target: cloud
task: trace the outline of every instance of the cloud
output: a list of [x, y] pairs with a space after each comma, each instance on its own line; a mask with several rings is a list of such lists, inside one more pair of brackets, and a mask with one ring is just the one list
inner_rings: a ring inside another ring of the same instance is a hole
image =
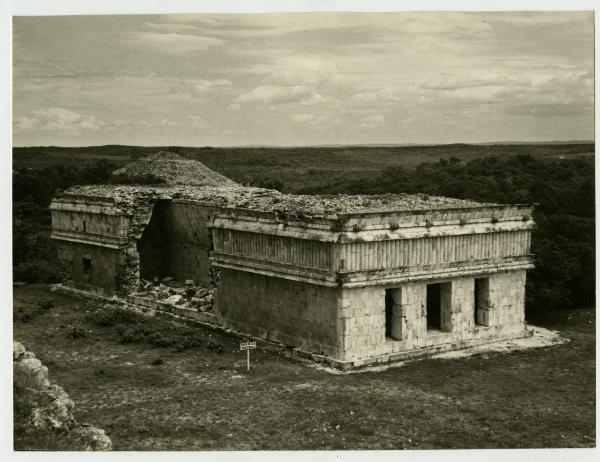
[[33, 111], [31, 116], [20, 116], [15, 119], [15, 128], [22, 130], [67, 131], [71, 131], [90, 130], [95, 131], [100, 129], [105, 124], [92, 115], [83, 115], [67, 109], [58, 107], [50, 107], [50, 108]]
[[459, 90], [467, 88], [480, 87], [493, 87], [516, 86], [526, 86], [532, 84], [531, 79], [524, 76], [512, 77], [505, 75], [489, 75], [473, 77], [472, 73], [463, 76], [451, 75], [446, 73], [436, 77], [429, 79], [421, 85], [421, 88], [429, 90], [446, 90], [450, 91]]
[[309, 122], [314, 120], [315, 116], [306, 113], [302, 113], [300, 114], [294, 114], [290, 115], [290, 119], [296, 122]]
[[189, 118], [190, 122], [190, 126], [197, 129], [205, 129], [210, 127], [211, 125], [206, 122], [203, 117], [199, 116], [190, 116]]
[[239, 96], [236, 101], [243, 103], [262, 103], [267, 104], [288, 103], [299, 102], [311, 95], [311, 90], [305, 86], [299, 86], [262, 85], [255, 88], [250, 91]]
[[151, 48], [169, 54], [185, 54], [191, 52], [206, 50], [210, 48], [218, 46], [225, 42], [221, 39], [209, 36], [183, 34], [172, 32], [168, 33], [146, 32], [132, 32], [130, 35], [130, 43], [139, 47]]
[[[593, 12], [467, 13], [444, 12], [349, 14], [344, 13], [310, 14], [173, 15], [112, 17], [108, 16], [15, 18], [13, 31], [15, 77], [13, 85], [15, 144], [124, 143], [189, 143], [242, 144], [373, 142], [428, 142], [461, 140], [579, 138], [592, 137], [594, 84]], [[223, 136], [223, 130], [233, 129], [236, 136]]]
[[161, 126], [166, 127], [170, 127], [177, 126], [178, 124], [178, 123], [172, 120], [168, 119], [162, 119], [159, 123], [158, 125]]
[[385, 116], [382, 114], [374, 114], [376, 115], [367, 116], [362, 119], [362, 123], [359, 126], [359, 128], [371, 129], [381, 124], [385, 121]]

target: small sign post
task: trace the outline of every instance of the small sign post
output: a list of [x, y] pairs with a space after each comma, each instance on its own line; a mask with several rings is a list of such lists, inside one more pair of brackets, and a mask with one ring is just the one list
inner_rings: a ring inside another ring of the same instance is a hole
[[252, 349], [256, 349], [257, 345], [255, 341], [248, 341], [244, 342], [240, 342], [240, 350], [243, 351], [245, 350], [247, 353], [247, 369], [249, 372], [250, 368], [250, 350]]

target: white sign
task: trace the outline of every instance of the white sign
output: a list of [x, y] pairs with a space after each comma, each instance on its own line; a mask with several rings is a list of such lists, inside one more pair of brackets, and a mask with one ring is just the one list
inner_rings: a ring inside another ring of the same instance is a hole
[[256, 341], [248, 341], [244, 342], [240, 342], [240, 350], [243, 351], [245, 350], [247, 353], [247, 369], [249, 372], [250, 368], [250, 350], [252, 349], [256, 349], [257, 346]]
[[257, 347], [256, 341], [248, 341], [244, 342], [240, 342], [240, 349], [241, 351], [253, 349], [256, 349]]

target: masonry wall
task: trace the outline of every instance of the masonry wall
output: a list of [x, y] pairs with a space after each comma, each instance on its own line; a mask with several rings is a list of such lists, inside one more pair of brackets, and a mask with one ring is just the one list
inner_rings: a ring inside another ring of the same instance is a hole
[[127, 218], [117, 213], [112, 205], [76, 200], [69, 202], [66, 199], [59, 205], [60, 209], [55, 206], [52, 207], [52, 228], [54, 232], [61, 232], [77, 234], [112, 237], [125, 237], [128, 224]]
[[[444, 282], [449, 284], [449, 291], [442, 296], [441, 330], [427, 330], [427, 283], [423, 282], [406, 283], [396, 287], [381, 286], [343, 289], [339, 321], [343, 347], [341, 358], [345, 360], [362, 359], [375, 356], [396, 354], [448, 344], [454, 347], [466, 346], [468, 342], [480, 340], [500, 340], [525, 334], [524, 309], [525, 281], [525, 271], [513, 271], [486, 275], [489, 285], [488, 298], [483, 315], [475, 312], [475, 286], [473, 276], [427, 282], [431, 283]], [[385, 289], [391, 289], [393, 298], [393, 338], [385, 336]]]
[[282, 343], [320, 354], [337, 357], [341, 354], [338, 333], [338, 315], [339, 289], [321, 286], [242, 271], [223, 269], [220, 275], [220, 281], [217, 293], [215, 313], [223, 319], [223, 324], [235, 330]]
[[157, 201], [150, 221], [138, 243], [138, 249], [140, 256], [141, 276], [146, 279], [151, 279], [155, 276], [162, 277], [171, 276], [178, 280], [193, 279], [199, 284], [208, 285], [210, 264], [209, 253], [212, 249], [212, 236], [206, 225], [212, 220], [214, 209], [197, 203], [170, 201]]
[[[121, 251], [104, 247], [64, 241], [57, 241], [56, 245], [60, 265], [62, 269], [64, 282], [68, 285], [85, 290], [107, 294], [113, 294], [117, 288], [117, 278], [124, 262], [124, 256]], [[90, 264], [89, 271], [85, 268], [84, 259], [89, 259]]]

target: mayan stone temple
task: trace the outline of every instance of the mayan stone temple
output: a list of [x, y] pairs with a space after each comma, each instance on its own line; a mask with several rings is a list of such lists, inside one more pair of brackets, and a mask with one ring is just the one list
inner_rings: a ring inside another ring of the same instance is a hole
[[[242, 186], [194, 161], [163, 152], [129, 164], [114, 173], [115, 184], [74, 187], [53, 200], [51, 207], [53, 233], [63, 270], [63, 289], [111, 298], [115, 295], [133, 305], [171, 313], [292, 347], [299, 353], [344, 369], [385, 362], [529, 335], [524, 317], [526, 269], [533, 268], [531, 254], [532, 206], [476, 203], [471, 201], [423, 195], [341, 196], [311, 196], [289, 195], [272, 190]], [[150, 176], [157, 182], [151, 185], [118, 185], [119, 178]]]

